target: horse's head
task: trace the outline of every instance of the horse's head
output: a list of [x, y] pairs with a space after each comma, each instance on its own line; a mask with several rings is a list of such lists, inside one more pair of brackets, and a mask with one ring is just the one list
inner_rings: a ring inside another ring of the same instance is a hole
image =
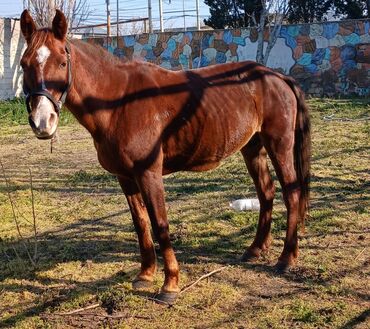
[[27, 47], [20, 62], [23, 69], [23, 88], [26, 95], [27, 110], [29, 115], [29, 122], [37, 138], [42, 139], [47, 139], [52, 138], [56, 131], [59, 119], [59, 114], [61, 107], [64, 102], [71, 83], [71, 74], [70, 53], [68, 44], [66, 40], [67, 27], [67, 23], [64, 15], [61, 11], [57, 10], [52, 23], [52, 28], [37, 29], [34, 21], [26, 9], [21, 16], [21, 29], [27, 43]]

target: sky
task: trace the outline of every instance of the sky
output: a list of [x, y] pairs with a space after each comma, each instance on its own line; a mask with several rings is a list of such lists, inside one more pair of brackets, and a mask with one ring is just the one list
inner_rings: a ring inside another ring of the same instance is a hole
[[[185, 6], [185, 24], [187, 27], [196, 26], [195, 10], [196, 6], [196, 0], [162, 0], [164, 17], [164, 28], [183, 27], [184, 25], [184, 21], [183, 17], [178, 17], [183, 15], [183, 6]], [[135, 17], [147, 17], [148, 13], [147, 8], [148, 4], [148, 0], [119, 0], [119, 12], [120, 20], [125, 19], [129, 19]], [[104, 23], [106, 20], [106, 4], [105, 0], [88, 0], [87, 2], [89, 5], [92, 12], [86, 24], [91, 24]], [[0, 17], [19, 17], [23, 9], [23, 0], [0, 0]], [[154, 29], [159, 28], [159, 0], [151, 0], [152, 4], [153, 25]], [[209, 17], [209, 7], [201, 0], [199, 0], [201, 23], [205, 17]], [[117, 0], [110, 0], [111, 16], [112, 16], [111, 20], [116, 21], [117, 12], [116, 8]]]

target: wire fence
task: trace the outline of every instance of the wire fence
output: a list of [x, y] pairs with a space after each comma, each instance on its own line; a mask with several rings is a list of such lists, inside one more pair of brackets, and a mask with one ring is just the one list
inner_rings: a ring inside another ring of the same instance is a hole
[[178, 28], [189, 29], [193, 30], [200, 27], [204, 19], [209, 16], [208, 8], [202, 3], [200, 8], [200, 0], [160, 0], [156, 1], [150, 0], [142, 0], [133, 2], [125, 0], [102, 0], [89, 3], [90, 9], [90, 14], [81, 27], [73, 28], [75, 34], [81, 34], [85, 36], [100, 36], [105, 34], [108, 36], [114, 35], [115, 36], [141, 33], [157, 31], [167, 31]]

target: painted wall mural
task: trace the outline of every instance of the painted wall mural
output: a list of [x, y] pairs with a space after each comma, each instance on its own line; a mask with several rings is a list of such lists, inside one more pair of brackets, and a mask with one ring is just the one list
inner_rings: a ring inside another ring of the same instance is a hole
[[[370, 20], [354, 20], [350, 21], [330, 22], [316, 24], [287, 25], [282, 27], [278, 39], [269, 56], [267, 66], [292, 76], [297, 79], [306, 93], [316, 96], [352, 95], [368, 96], [370, 92]], [[106, 38], [95, 39], [88, 37], [87, 42], [98, 43], [107, 48], [112, 53], [119, 57], [131, 60], [136, 59], [151, 62], [172, 70], [191, 69], [222, 63], [249, 60], [255, 60], [257, 45], [257, 31], [253, 29], [243, 29], [217, 30], [177, 33], [166, 33], [145, 34], [112, 38], [108, 43]], [[265, 41], [269, 35], [265, 33]]]

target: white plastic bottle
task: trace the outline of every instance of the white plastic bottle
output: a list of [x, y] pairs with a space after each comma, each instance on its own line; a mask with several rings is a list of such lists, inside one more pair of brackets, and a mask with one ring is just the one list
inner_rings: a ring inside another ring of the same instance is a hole
[[229, 204], [231, 208], [237, 211], [255, 210], [259, 210], [260, 208], [260, 204], [258, 199], [239, 199], [231, 202]]

